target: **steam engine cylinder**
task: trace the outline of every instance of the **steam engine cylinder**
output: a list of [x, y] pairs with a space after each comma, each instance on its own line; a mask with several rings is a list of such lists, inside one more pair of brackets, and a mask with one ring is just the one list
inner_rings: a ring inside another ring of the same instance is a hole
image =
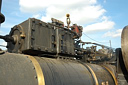
[[98, 65], [78, 62], [79, 61], [74, 60], [54, 59], [42, 57], [33, 56], [20, 54], [8, 53], [2, 53], [4, 54], [0, 54], [0, 85], [117, 85], [117, 83], [114, 75], [112, 71], [106, 67]]

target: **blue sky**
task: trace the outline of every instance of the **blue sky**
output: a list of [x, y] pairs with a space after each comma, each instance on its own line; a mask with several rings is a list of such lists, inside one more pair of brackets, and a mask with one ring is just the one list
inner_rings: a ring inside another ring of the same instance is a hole
[[[115, 28], [121, 28], [126, 25], [128, 24], [127, 20], [128, 18], [127, 16], [128, 12], [127, 10], [128, 6], [127, 4], [128, 2], [127, 0], [106, 0], [106, 3], [104, 4], [100, 2], [102, 5], [107, 11], [106, 15], [111, 16], [112, 20], [116, 23]], [[98, 0], [100, 1], [102, 0]]]
[[[128, 11], [127, 12], [128, 4], [127, 6], [128, 1], [126, 0], [76, 0], [72, 1], [66, 0], [10, 0], [3, 0], [2, 8], [2, 12], [5, 16], [6, 17], [6, 21], [1, 25], [0, 33], [3, 35], [4, 35], [8, 34], [12, 27], [26, 20], [27, 19], [32, 17], [40, 19], [43, 21], [50, 22], [51, 17], [52, 17], [56, 18], [65, 22], [66, 20], [65, 14], [70, 13], [72, 25], [73, 23], [77, 23], [78, 25], [82, 25], [84, 29], [83, 32], [83, 33], [87, 35], [87, 36], [83, 35], [82, 38], [83, 41], [89, 42], [94, 42], [98, 43], [96, 41], [101, 42], [100, 44], [103, 44], [109, 46], [109, 41], [110, 39], [112, 43], [112, 47], [115, 48], [121, 47], [121, 32], [124, 26], [126, 26], [128, 23], [128, 15], [127, 17]], [[2, 45], [6, 45], [6, 43], [2, 40], [0, 40], [0, 44]], [[94, 39], [95, 41], [87, 37], [88, 36]]]

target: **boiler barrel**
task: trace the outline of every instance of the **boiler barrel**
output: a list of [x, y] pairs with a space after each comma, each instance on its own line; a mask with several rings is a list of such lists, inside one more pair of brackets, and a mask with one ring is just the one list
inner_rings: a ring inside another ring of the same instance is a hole
[[69, 60], [65, 60], [55, 59], [40, 57], [25, 55], [21, 54], [7, 53], [3, 53], [5, 54], [0, 54], [0, 85], [117, 85], [117, 82], [113, 72], [106, 67], [98, 65], [93, 64], [81, 63], [77, 61], [73, 60], [74, 61]]

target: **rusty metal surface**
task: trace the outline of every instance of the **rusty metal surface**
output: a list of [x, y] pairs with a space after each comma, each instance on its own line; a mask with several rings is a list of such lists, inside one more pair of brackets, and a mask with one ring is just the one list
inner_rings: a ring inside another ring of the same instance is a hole
[[121, 39], [121, 45], [123, 58], [125, 66], [128, 72], [128, 26], [127, 26], [125, 27], [124, 28], [122, 32]]
[[45, 80], [46, 83], [44, 84], [49, 85], [94, 85], [94, 84], [91, 74], [88, 70], [87, 68], [86, 68], [81, 64], [75, 61], [60, 60], [47, 58], [35, 57], [39, 63], [43, 71]]
[[[85, 63], [83, 64], [75, 60], [67, 60], [48, 58], [40, 57], [24, 55], [23, 54], [5, 53], [0, 55], [0, 85], [41, 85], [39, 84], [44, 85], [101, 85], [101, 83], [103, 83], [107, 82], [111, 85], [115, 85], [112, 77], [109, 72], [102, 67], [103, 66], [92, 64], [88, 64], [89, 68], [87, 67]], [[94, 79], [97, 79], [97, 83], [95, 82], [96, 80]], [[92, 73], [93, 71], [93, 75]]]
[[29, 18], [29, 19], [25, 21], [18, 25], [14, 26], [11, 30], [9, 35], [13, 37], [16, 43], [8, 42], [8, 52], [17, 53], [21, 53], [33, 55], [40, 55], [44, 53], [49, 54], [47, 53], [56, 54], [60, 54], [75, 55], [74, 44], [73, 34], [74, 35], [71, 31], [72, 30], [65, 29], [65, 28], [60, 26], [60, 27], [51, 23], [46, 23], [40, 20], [32, 18]]
[[118, 85], [117, 79], [115, 75], [110, 69], [109, 67], [103, 65], [104, 68], [110, 73], [113, 78], [115, 85]]
[[[116, 84], [115, 83], [115, 82], [113, 78], [110, 73], [111, 72], [109, 72], [103, 67], [99, 65], [93, 64], [87, 64], [86, 66], [85, 62], [83, 65], [88, 68], [87, 65], [94, 71], [95, 75], [93, 76], [96, 76], [98, 80], [98, 85], [101, 85], [103, 81], [104, 82], [108, 82], [109, 85], [118, 85]], [[97, 85], [96, 83], [95, 85]], [[94, 77], [94, 79], [95, 79], [95, 78]]]
[[41, 68], [37, 60], [32, 56], [28, 56], [28, 57], [32, 62], [36, 71], [37, 75], [38, 83], [38, 85], [45, 85], [45, 81], [43, 73]]
[[36, 71], [34, 68], [32, 61], [26, 56], [24, 55], [20, 55], [12, 53], [4, 53], [6, 54], [1, 54], [0, 57], [0, 85], [38, 85], [38, 81]]
[[[59, 20], [55, 19], [52, 18], [52, 23], [46, 23], [42, 21], [37, 19], [31, 18], [12, 28], [9, 35], [3, 36], [0, 35], [0, 39], [4, 39], [8, 44], [8, 52], [12, 52], [10, 53], [5, 52], [1, 50], [0, 51], [0, 85], [119, 85], [128, 85], [128, 26], [125, 27], [122, 32], [121, 39], [122, 55], [119, 49], [116, 54], [112, 48], [110, 48], [104, 49], [105, 46], [96, 43], [92, 43], [103, 48], [98, 51], [96, 51], [96, 45], [95, 48], [91, 48], [92, 51], [90, 55], [90, 53], [88, 49], [83, 49], [83, 45], [87, 44], [86, 43], [81, 41], [80, 37], [82, 36], [82, 29], [84, 29], [80, 26], [70, 26], [71, 21], [70, 20], [69, 13], [67, 16], [67, 26], [64, 27], [64, 23]], [[0, 24], [4, 22], [5, 18], [1, 11], [2, 0], [0, 0]], [[83, 57], [83, 61], [85, 62], [80, 62]], [[64, 57], [62, 59], [58, 58], [60, 57]], [[67, 29], [67, 28], [71, 28], [72, 29]], [[16, 53], [20, 53], [21, 54], [16, 54]], [[94, 63], [95, 64], [90, 64], [90, 63]], [[105, 65], [100, 65], [103, 64]]]

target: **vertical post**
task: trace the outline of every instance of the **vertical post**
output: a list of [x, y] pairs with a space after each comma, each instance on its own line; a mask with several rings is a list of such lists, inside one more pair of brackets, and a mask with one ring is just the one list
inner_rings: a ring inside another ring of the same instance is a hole
[[71, 21], [70, 20], [70, 15], [68, 14], [66, 14], [67, 20], [67, 28], [69, 29]]
[[110, 46], [111, 48], [111, 40], [109, 40]]
[[1, 13], [1, 8], [2, 0], [0, 0], [0, 11]]
[[60, 40], [59, 37], [59, 29], [54, 26], [54, 29], [56, 29], [56, 43], [57, 55], [58, 56], [60, 50], [60, 46], [59, 41]]

